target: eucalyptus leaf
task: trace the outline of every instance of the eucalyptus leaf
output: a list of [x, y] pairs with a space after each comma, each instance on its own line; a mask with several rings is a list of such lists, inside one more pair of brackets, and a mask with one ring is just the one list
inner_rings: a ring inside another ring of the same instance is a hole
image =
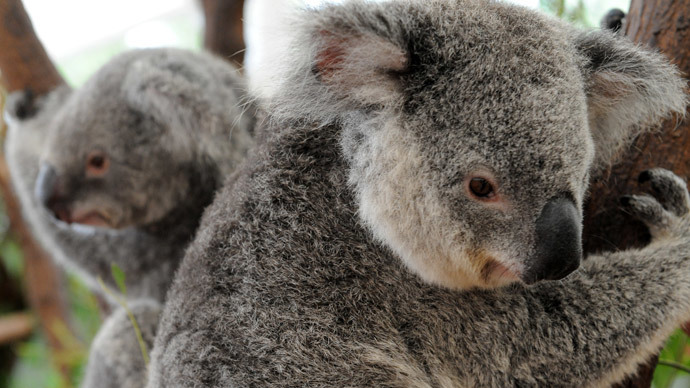
[[117, 264], [113, 263], [111, 265], [111, 272], [114, 280], [120, 292], [125, 296], [127, 295], [125, 280], [125, 275], [121, 268]]

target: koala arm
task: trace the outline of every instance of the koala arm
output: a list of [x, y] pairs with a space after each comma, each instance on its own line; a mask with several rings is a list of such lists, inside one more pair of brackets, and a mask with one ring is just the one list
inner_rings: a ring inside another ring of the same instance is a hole
[[[99, 388], [144, 387], [146, 383], [146, 365], [132, 323], [124, 309], [120, 308], [109, 317], [100, 329], [92, 344], [84, 378], [81, 385], [82, 388]], [[152, 348], [161, 308], [157, 302], [150, 300], [139, 300], [130, 304], [129, 307], [141, 331], [142, 337], [149, 352]]]
[[[497, 327], [497, 332], [505, 330], [498, 341], [506, 341], [511, 345], [503, 350], [513, 362], [505, 379], [515, 382], [520, 381], [542, 384], [562, 384], [566, 386], [576, 386], [587, 380], [589, 386], [608, 386], [635, 372], [637, 365], [644, 362], [662, 347], [663, 343], [673, 330], [690, 317], [690, 289], [687, 277], [690, 252], [688, 244], [675, 243], [666, 246], [658, 245], [639, 250], [633, 250], [591, 257], [584, 264], [582, 269], [563, 282], [541, 284], [532, 288], [524, 289], [520, 296], [504, 300], [516, 309], [512, 312], [504, 307], [490, 312], [482, 309], [487, 318], [511, 327]], [[521, 318], [515, 320], [502, 320], [509, 312]], [[532, 377], [520, 376], [520, 370], [529, 370]]]

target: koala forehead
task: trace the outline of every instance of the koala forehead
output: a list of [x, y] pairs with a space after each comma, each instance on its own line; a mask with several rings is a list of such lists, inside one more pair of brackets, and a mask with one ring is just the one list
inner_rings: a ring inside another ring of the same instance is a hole
[[119, 160], [125, 160], [136, 163], [138, 147], [147, 145], [151, 146], [161, 134], [163, 129], [151, 117], [132, 106], [126, 99], [121, 85], [126, 72], [125, 66], [116, 61], [105, 66], [79, 89], [71, 94], [56, 113], [49, 132], [49, 151], [54, 162], [58, 163], [57, 156], [62, 155], [73, 158], [97, 149], [119, 156]]
[[[425, 17], [415, 19], [420, 25], [410, 29], [409, 45], [411, 54], [408, 73], [401, 75], [404, 103], [402, 125], [415, 134], [438, 171], [448, 175], [440, 180], [444, 183], [462, 178], [455, 174], [466, 174], [477, 168], [489, 169], [507, 190], [525, 190], [525, 180], [533, 182], [537, 193], [545, 185], [568, 192], [579, 198], [585, 186], [583, 181], [592, 159], [593, 147], [587, 123], [587, 110], [579, 56], [566, 35], [569, 29], [559, 23], [518, 7], [509, 7], [504, 4], [468, 2], [466, 7], [431, 7]], [[488, 13], [486, 7], [494, 8]]]

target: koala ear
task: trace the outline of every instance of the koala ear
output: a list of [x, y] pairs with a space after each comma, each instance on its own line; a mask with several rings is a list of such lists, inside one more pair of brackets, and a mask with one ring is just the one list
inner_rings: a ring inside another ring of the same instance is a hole
[[175, 72], [163, 63], [155, 63], [150, 57], [132, 63], [122, 84], [122, 91], [131, 107], [147, 115], [151, 116], [157, 121], [165, 125], [175, 134], [187, 136], [193, 133], [192, 129], [206, 125], [205, 121], [212, 119], [213, 115], [208, 113], [212, 108], [212, 104], [208, 100], [201, 84], [187, 78], [184, 71]]
[[[292, 42], [282, 57], [284, 64], [262, 67], [273, 74], [263, 78], [273, 85], [268, 101], [270, 110], [274, 116], [286, 118], [295, 117], [308, 117], [317, 121], [326, 122], [343, 113], [357, 109], [390, 107], [398, 101], [400, 84], [398, 74], [406, 71], [409, 61], [409, 55], [399, 23], [389, 20], [391, 16], [370, 6], [365, 12], [354, 4], [329, 7], [308, 11], [299, 16], [300, 21], [291, 25], [293, 31]], [[267, 96], [259, 91], [260, 96]]]
[[408, 62], [407, 52], [386, 38], [369, 33], [358, 33], [333, 31], [324, 29], [317, 32], [315, 37], [316, 49], [314, 61], [314, 70], [320, 81], [332, 89], [335, 94], [352, 99], [362, 104], [385, 104], [397, 91], [398, 83], [394, 74], [405, 70]]
[[67, 85], [61, 85], [44, 95], [40, 96], [34, 95], [33, 91], [29, 89], [13, 92], [8, 95], [5, 103], [4, 112], [4, 120], [10, 126], [15, 126], [26, 120], [33, 119], [41, 113], [49, 110], [54, 111], [54, 109], [63, 104], [73, 90]]
[[589, 124], [595, 144], [595, 169], [602, 169], [613, 163], [620, 154], [641, 133], [660, 124], [661, 120], [668, 117], [673, 113], [684, 114], [687, 105], [686, 84], [676, 67], [660, 54], [637, 46], [625, 38], [617, 37], [606, 31], [594, 31], [581, 34], [576, 40], [576, 46], [585, 58], [583, 68], [589, 116]]

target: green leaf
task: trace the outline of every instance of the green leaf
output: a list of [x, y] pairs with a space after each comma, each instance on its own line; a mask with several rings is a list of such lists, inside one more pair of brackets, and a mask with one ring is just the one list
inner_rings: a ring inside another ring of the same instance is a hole
[[111, 271], [113, 278], [121, 293], [125, 296], [126, 296], [126, 292], [125, 275], [121, 268], [114, 263], [112, 263], [111, 266]]

